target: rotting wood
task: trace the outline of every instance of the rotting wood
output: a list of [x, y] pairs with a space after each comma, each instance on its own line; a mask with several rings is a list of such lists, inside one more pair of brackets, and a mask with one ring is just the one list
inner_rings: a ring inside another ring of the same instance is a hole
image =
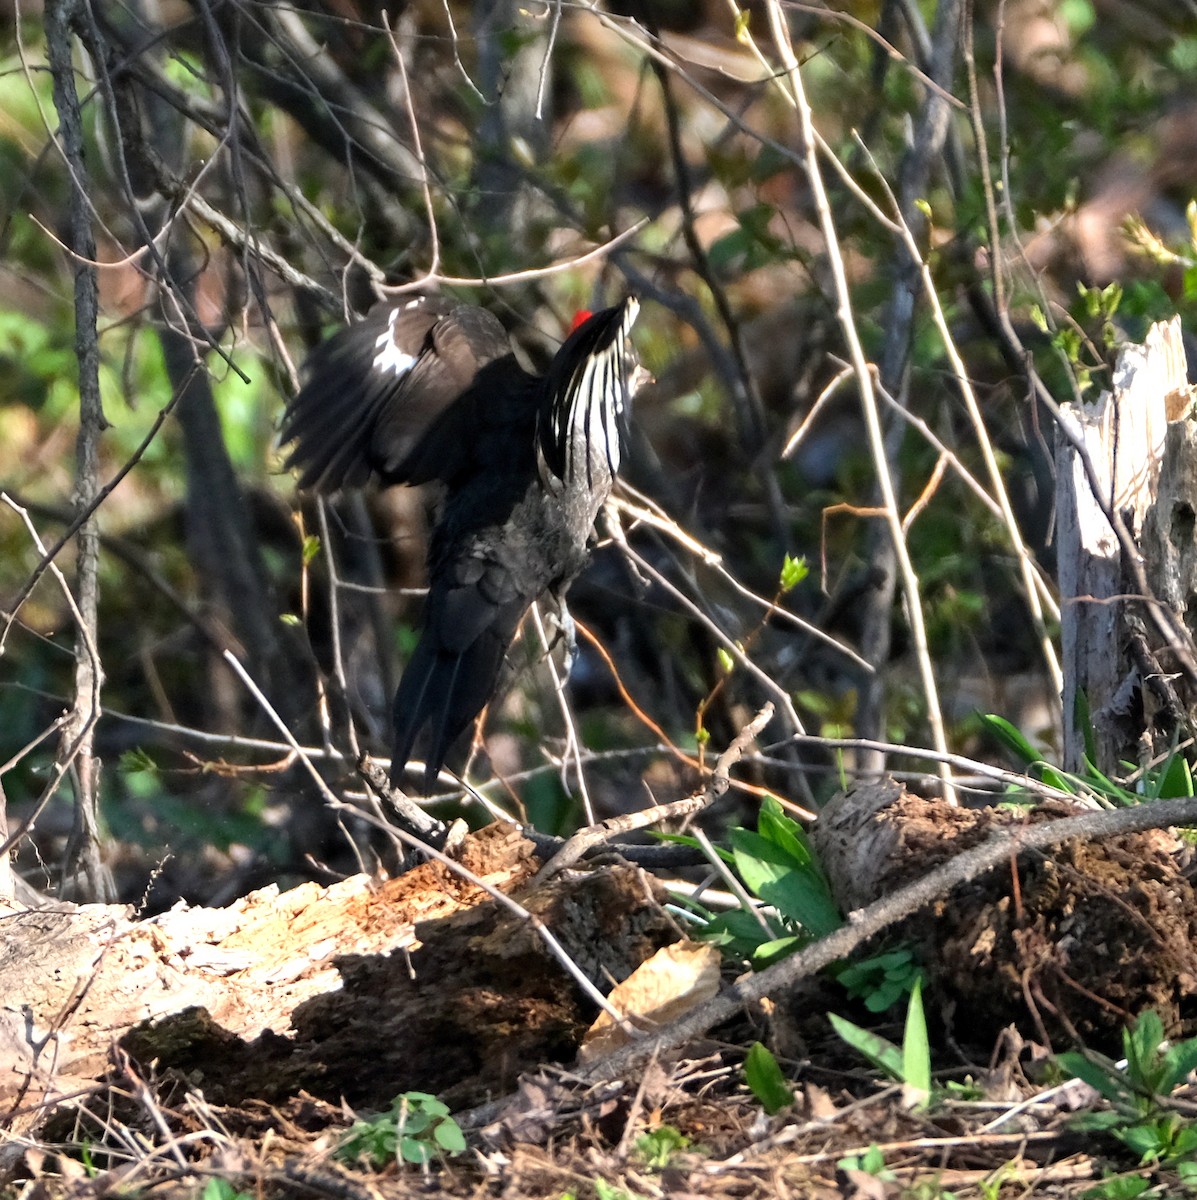
[[[15, 1131], [34, 1127], [59, 1098], [89, 1086], [109, 1069], [116, 1040], [144, 1066], [177, 1073], [220, 1103], [296, 1094], [301, 1089], [368, 1107], [384, 1107], [396, 1093], [414, 1088], [476, 1099], [480, 1092], [513, 1085], [517, 1072], [537, 1063], [570, 1057], [594, 1014], [528, 922], [499, 909], [495, 901], [439, 864], [428, 863], [387, 882], [356, 876], [328, 887], [308, 883], [282, 894], [271, 886], [219, 910], [179, 907], [154, 919], [136, 920], [123, 906], [63, 906], [59, 911], [0, 909], [0, 1126]], [[521, 900], [554, 933], [592, 980], [620, 979], [677, 934], [647, 897], [639, 871], [614, 868], [553, 884]], [[466, 840], [462, 865], [502, 891], [516, 891], [537, 869], [531, 846], [512, 827], [495, 825]]]
[[[1047, 1044], [1067, 1045], [1077, 1032], [1091, 1045], [1112, 1051], [1121, 1045], [1122, 1023], [1148, 1007], [1157, 1010], [1171, 1036], [1194, 1034], [1193, 1006], [1197, 996], [1197, 894], [1188, 875], [1185, 846], [1171, 829], [1147, 829], [1100, 838], [1064, 842], [1047, 853], [1026, 856], [966, 882], [906, 919], [895, 933], [896, 940], [914, 947], [934, 986], [933, 1007], [955, 1022], [954, 1037], [968, 1045], [988, 1047], [1009, 1024]], [[846, 909], [859, 910], [921, 878], [944, 862], [983, 843], [998, 831], [1027, 831], [1082, 811], [1056, 799], [1030, 810], [952, 808], [939, 799], [913, 796], [891, 779], [859, 783], [825, 807], [812, 835], [834, 894]]]

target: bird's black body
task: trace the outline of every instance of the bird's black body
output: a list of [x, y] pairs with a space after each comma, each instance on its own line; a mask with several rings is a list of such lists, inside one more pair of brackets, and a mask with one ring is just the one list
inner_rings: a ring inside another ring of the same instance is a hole
[[570, 335], [541, 379], [518, 364], [503, 326], [485, 310], [427, 298], [382, 308], [327, 341], [311, 357], [308, 381], [286, 410], [281, 439], [294, 443], [287, 465], [300, 468], [300, 486], [329, 491], [362, 484], [374, 473], [385, 484], [443, 482], [446, 494], [429, 550], [429, 590], [423, 632], [395, 696], [392, 777], [397, 782], [425, 730], [425, 788], [431, 787], [452, 743], [492, 698], [504, 658], [529, 605], [547, 591], [558, 604], [587, 561], [590, 532], [618, 471], [637, 365], [628, 335], [638, 307], [634, 299], [591, 316]]

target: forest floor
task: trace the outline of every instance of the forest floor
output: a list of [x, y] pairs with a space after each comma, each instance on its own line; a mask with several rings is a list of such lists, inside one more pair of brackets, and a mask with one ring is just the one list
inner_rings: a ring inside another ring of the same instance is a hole
[[[470, 870], [520, 895], [522, 916], [430, 863], [384, 885], [354, 879], [327, 889], [263, 890], [226, 910], [182, 909], [110, 933], [128, 945], [69, 1000], [77, 1049], [97, 1036], [107, 1067], [46, 1105], [27, 1087], [1, 1095], [0, 1196], [4, 1200], [123, 1196], [186, 1198], [480, 1196], [622, 1200], [638, 1197], [1118, 1197], [1187, 1195], [1197, 1143], [1197, 1089], [1187, 1083], [1197, 1041], [1190, 1039], [1197, 974], [1183, 961], [1194, 923], [1186, 844], [1161, 829], [1064, 844], [1019, 866], [983, 874], [905, 922], [899, 933], [930, 967], [925, 1022], [913, 1021], [901, 1002], [878, 1016], [825, 973], [805, 978], [678, 1045], [624, 1070], [604, 1071], [580, 1045], [595, 1008], [564, 977], [537, 930], [547, 925], [591, 974], [625, 974], [656, 945], [674, 942], [656, 891], [640, 872], [616, 863], [521, 892], [536, 864], [528, 843], [494, 826], [462, 852]], [[894, 789], [907, 873], [931, 868], [917, 841], [935, 831], [945, 855], [975, 843], [990, 815], [954, 813]], [[222, 1001], [180, 991], [173, 1017], [132, 1025], [122, 981], [144, 998], [173, 968], [192, 990], [197, 971], [216, 981]], [[1060, 1061], [1068, 1030], [1110, 1055], [1079, 1080]], [[1135, 1026], [1130, 1064], [1115, 1065], [1128, 1007], [1149, 996], [1164, 1024]], [[891, 1068], [887, 1079], [833, 1028], [829, 1013], [867, 1028], [865, 1047]], [[44, 975], [56, 952], [44, 923], [36, 960]], [[4, 1006], [43, 1025], [41, 1014], [9, 993]], [[149, 956], [157, 966], [139, 975], [128, 966]], [[700, 988], [682, 1008], [710, 1003]], [[725, 984], [741, 972], [725, 962]]]

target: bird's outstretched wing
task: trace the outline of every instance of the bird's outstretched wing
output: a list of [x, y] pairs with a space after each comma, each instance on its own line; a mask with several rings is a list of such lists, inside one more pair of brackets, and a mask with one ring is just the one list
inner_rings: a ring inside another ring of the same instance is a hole
[[305, 385], [286, 407], [279, 440], [292, 446], [285, 466], [300, 469], [299, 487], [327, 492], [364, 484], [374, 472], [385, 483], [420, 483], [438, 479], [448, 481], [466, 469], [473, 453], [473, 440], [466, 435], [473, 415], [458, 408], [464, 396], [469, 409], [474, 408], [470, 390], [483, 370], [523, 373], [514, 360], [508, 335], [495, 317], [480, 308], [458, 306], [437, 297], [377, 306], [367, 317], [330, 337], [309, 358]]

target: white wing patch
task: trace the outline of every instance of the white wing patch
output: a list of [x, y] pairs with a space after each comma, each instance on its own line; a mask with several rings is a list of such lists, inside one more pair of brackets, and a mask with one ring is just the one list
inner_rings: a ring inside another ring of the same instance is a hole
[[394, 334], [394, 325], [401, 308], [395, 308], [390, 312], [387, 330], [377, 338], [375, 344], [379, 349], [373, 361], [373, 368], [380, 372], [393, 372], [397, 379], [407, 373], [417, 361], [416, 357], [401, 350], [396, 344]]

